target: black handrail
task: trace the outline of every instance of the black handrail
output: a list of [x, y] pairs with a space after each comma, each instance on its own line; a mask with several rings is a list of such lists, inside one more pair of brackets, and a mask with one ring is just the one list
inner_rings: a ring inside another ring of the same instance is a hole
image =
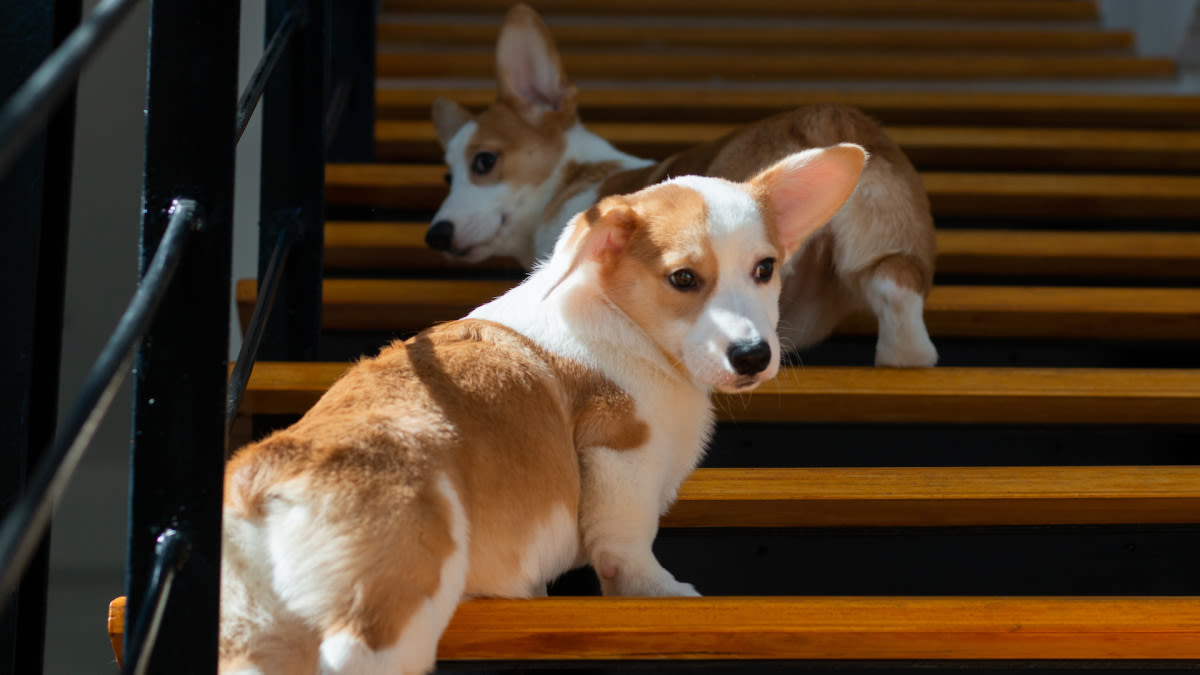
[[174, 202], [167, 231], [120, 322], [94, 364], [66, 422], [56, 434], [50, 449], [42, 459], [27, 490], [6, 517], [0, 533], [0, 597], [7, 596], [20, 580], [38, 539], [48, 524], [53, 507], [58, 501], [119, 386], [127, 374], [137, 345], [145, 335], [182, 257], [189, 232], [198, 228], [201, 222], [195, 201], [180, 199]]
[[155, 564], [145, 599], [141, 608], [134, 616], [137, 622], [127, 628], [126, 653], [133, 655], [124, 665], [123, 672], [127, 675], [144, 675], [148, 667], [150, 650], [143, 648], [147, 645], [154, 646], [176, 575], [187, 561], [191, 552], [191, 543], [188, 537], [174, 529], [167, 529], [156, 539]]
[[81, 70], [91, 57], [113, 33], [139, 0], [103, 0], [93, 11], [43, 63], [9, 99], [0, 112], [0, 177], [6, 173], [21, 151], [44, 125], [55, 105], [69, 94]]
[[260, 60], [250, 78], [245, 90], [239, 100], [235, 139], [240, 141], [266, 86], [270, 79], [294, 32], [308, 24], [308, 13], [305, 9], [293, 7], [287, 13], [268, 43]]
[[242, 345], [229, 381], [226, 408], [226, 430], [231, 427], [237, 414], [262, 341], [267, 320], [274, 303], [283, 274], [290, 249], [294, 239], [294, 227], [283, 226], [279, 233], [266, 270], [261, 281], [254, 309], [246, 327]]

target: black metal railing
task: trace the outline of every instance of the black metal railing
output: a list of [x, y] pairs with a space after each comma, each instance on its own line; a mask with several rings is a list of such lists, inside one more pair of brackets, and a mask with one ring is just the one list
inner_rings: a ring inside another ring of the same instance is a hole
[[[370, 159], [373, 118], [375, 0], [293, 0], [268, 0], [266, 50], [242, 96], [237, 97], [239, 2], [185, 3], [152, 1], [139, 289], [92, 369], [68, 418], [40, 454], [30, 415], [18, 416], [20, 446], [3, 458], [22, 480], [0, 485], [5, 513], [0, 530], [0, 598], [7, 598], [36, 575], [40, 588], [25, 605], [39, 612], [18, 613], [15, 600], [5, 610], [7, 642], [0, 643], [0, 672], [40, 673], [45, 600], [46, 534], [52, 512], [136, 352], [134, 435], [132, 442], [127, 607], [133, 608], [126, 630], [124, 672], [212, 673], [216, 671], [222, 478], [230, 428], [259, 350], [273, 358], [315, 359], [319, 329], [324, 167], [327, 148], [335, 147], [343, 159]], [[0, 110], [0, 187], [8, 187], [5, 169], [23, 162], [22, 148], [38, 144], [40, 127], [63, 123], [54, 106], [73, 103], [74, 86], [80, 70], [138, 0], [105, 0], [80, 24], [76, 3], [69, 36], [63, 28], [66, 12], [48, 13], [55, 40], [37, 55], [45, 61]], [[235, 148], [260, 97], [264, 97], [260, 293], [234, 372], [228, 380], [228, 333]], [[31, 213], [18, 224], [35, 233], [24, 242], [34, 255], [27, 274], [4, 276], [3, 296], [17, 297], [39, 273], [39, 255], [51, 249], [59, 265], [40, 265], [61, 275], [65, 248], [65, 216], [56, 237], [45, 237], [48, 213]], [[61, 278], [46, 301], [38, 289], [27, 320], [13, 330], [32, 344], [47, 331], [33, 315], [57, 312], [53, 353], [49, 355], [56, 383], [63, 296]], [[53, 427], [55, 388], [50, 396], [24, 396], [19, 413], [36, 406], [41, 426]], [[24, 345], [16, 342], [0, 358], [34, 381]], [[69, 188], [70, 168], [43, 151], [38, 157]], [[69, 159], [71, 147], [45, 141]]]

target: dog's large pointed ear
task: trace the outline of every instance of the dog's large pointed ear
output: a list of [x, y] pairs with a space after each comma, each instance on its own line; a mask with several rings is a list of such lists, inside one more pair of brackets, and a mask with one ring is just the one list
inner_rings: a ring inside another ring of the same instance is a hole
[[573, 218], [558, 240], [550, 263], [561, 269], [553, 286], [547, 291], [546, 296], [583, 263], [594, 262], [607, 269], [622, 255], [641, 219], [623, 196], [610, 196]]
[[445, 150], [453, 137], [464, 125], [474, 119], [470, 111], [460, 104], [438, 96], [432, 103], [432, 119], [440, 145]]
[[516, 4], [506, 15], [498, 38], [496, 54], [498, 84], [500, 97], [514, 105], [531, 124], [540, 124], [545, 113], [556, 113], [565, 120], [574, 120], [576, 106], [576, 88], [567, 77], [558, 51], [547, 27], [535, 10], [525, 4]]
[[769, 221], [767, 225], [774, 227], [788, 256], [794, 253], [808, 236], [825, 224], [834, 216], [854, 191], [867, 159], [867, 153], [861, 146], [846, 143], [826, 148], [815, 148], [790, 155], [752, 178], [749, 183]]

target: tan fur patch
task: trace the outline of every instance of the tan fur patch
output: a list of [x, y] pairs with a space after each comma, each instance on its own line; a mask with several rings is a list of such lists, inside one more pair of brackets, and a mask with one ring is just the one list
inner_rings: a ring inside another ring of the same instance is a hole
[[471, 528], [467, 593], [487, 593], [519, 567], [533, 527], [561, 508], [575, 515], [580, 492], [577, 450], [589, 445], [628, 450], [646, 443], [649, 427], [635, 416], [633, 399], [601, 375], [545, 351], [513, 330], [485, 321], [465, 320], [439, 325], [357, 364], [296, 424], [236, 453], [226, 472], [226, 505], [251, 518], [261, 515], [263, 502], [294, 490], [314, 501], [320, 529], [313, 536], [339, 536], [351, 542], [345, 559], [357, 569], [358, 587], [341, 591], [344, 602], [323, 630], [349, 630], [374, 649], [393, 644], [414, 610], [439, 587], [442, 564], [453, 549], [447, 506], [435, 487], [437, 475], [447, 475], [463, 503]]
[[[658, 335], [665, 325], [695, 321], [717, 283], [717, 262], [707, 231], [707, 204], [699, 192], [673, 184], [667, 184], [629, 198], [629, 204], [646, 225], [635, 227], [622, 255], [616, 257], [600, 274], [607, 296], [662, 347], [667, 341]], [[695, 290], [680, 290], [671, 285], [667, 276], [680, 269], [691, 269], [699, 281]], [[682, 369], [681, 354], [665, 353], [669, 361]]]
[[[530, 124], [513, 105], [501, 99], [475, 118], [477, 126], [464, 151], [464, 159], [471, 182], [483, 186], [503, 183], [517, 187], [540, 185], [549, 180], [566, 146], [563, 127], [553, 124]], [[496, 166], [485, 175], [478, 175], [471, 170], [473, 157], [482, 150], [497, 154]]]

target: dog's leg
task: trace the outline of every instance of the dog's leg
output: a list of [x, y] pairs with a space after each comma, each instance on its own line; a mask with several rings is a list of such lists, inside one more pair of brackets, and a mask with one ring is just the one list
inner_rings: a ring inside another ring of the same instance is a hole
[[595, 447], [585, 452], [582, 459], [583, 478], [580, 511], [580, 530], [587, 556], [598, 576], [604, 595], [639, 596], [699, 596], [692, 584], [680, 582], [658, 562], [652, 551], [652, 544], [657, 532], [662, 496], [661, 471], [647, 459], [655, 454], [648, 450], [617, 451]]
[[886, 257], [860, 278], [860, 291], [878, 321], [878, 338], [876, 348], [876, 365], [898, 367], [930, 367], [937, 363], [938, 355], [926, 328], [923, 317], [924, 303], [922, 272], [914, 263], [902, 255]]

